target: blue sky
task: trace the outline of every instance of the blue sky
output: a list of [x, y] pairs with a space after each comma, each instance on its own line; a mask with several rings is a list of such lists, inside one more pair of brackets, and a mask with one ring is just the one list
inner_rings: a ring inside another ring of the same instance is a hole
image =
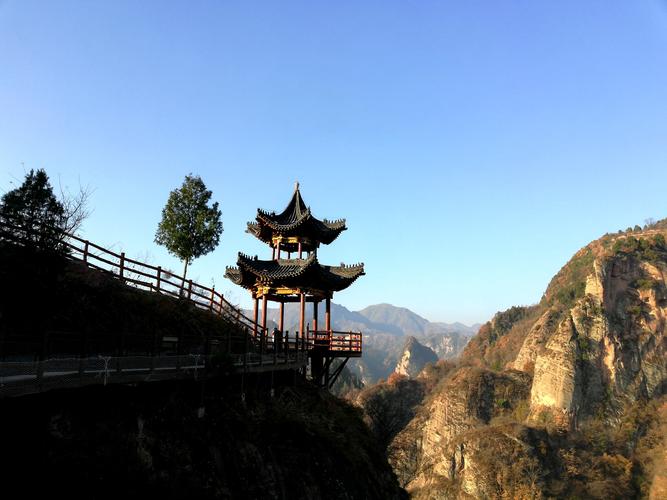
[[347, 217], [349, 230], [318, 255], [323, 263], [365, 261], [368, 274], [335, 299], [353, 310], [384, 301], [409, 308], [433, 321], [485, 322], [497, 310], [538, 301], [549, 280], [576, 250], [601, 234], [667, 215], [667, 2], [655, 0], [620, 1], [280, 2], [112, 2], [0, 0], [0, 192], [13, 188], [30, 168], [45, 168], [55, 183], [91, 185], [93, 213], [84, 226], [85, 237], [180, 271], [180, 263], [152, 241], [167, 195], [190, 172], [200, 174], [221, 205], [225, 229], [218, 250], [194, 262], [191, 276], [229, 291], [227, 296], [242, 304], [250, 303], [246, 293], [223, 280], [224, 266], [234, 264], [238, 250], [270, 258], [270, 252], [243, 231], [258, 207], [279, 210], [286, 204], [298, 179], [305, 199], [319, 218]]

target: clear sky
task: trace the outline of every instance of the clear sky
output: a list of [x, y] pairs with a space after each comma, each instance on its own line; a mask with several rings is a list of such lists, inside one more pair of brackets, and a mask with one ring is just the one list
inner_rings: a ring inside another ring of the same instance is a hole
[[17, 185], [29, 168], [45, 168], [55, 184], [92, 186], [92, 213], [82, 233], [94, 241], [179, 271], [182, 265], [152, 241], [167, 195], [190, 171], [201, 176], [221, 205], [225, 230], [218, 250], [194, 262], [191, 276], [229, 291], [229, 298], [246, 305], [247, 294], [222, 278], [225, 266], [234, 264], [238, 250], [268, 258], [271, 253], [243, 231], [259, 207], [281, 211], [299, 180], [305, 200], [320, 218], [346, 217], [349, 229], [332, 245], [319, 251], [320, 262], [335, 264], [364, 261], [368, 274], [335, 299], [352, 310], [383, 301], [407, 307], [433, 321], [485, 322], [497, 310], [538, 301], [552, 275], [581, 247], [598, 236], [653, 218], [667, 217], [667, 2], [658, 0], [486, 1], [409, 2], [401, 1], [271, 2], [229, 1], [60, 1], [0, 0], [0, 193]]

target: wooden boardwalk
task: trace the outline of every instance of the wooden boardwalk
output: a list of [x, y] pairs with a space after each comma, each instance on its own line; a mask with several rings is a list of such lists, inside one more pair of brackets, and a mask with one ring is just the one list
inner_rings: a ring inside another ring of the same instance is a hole
[[[136, 349], [99, 352], [61, 350], [57, 347], [59, 337], [75, 337], [82, 334], [64, 332], [42, 332], [38, 340], [43, 347], [36, 353], [27, 348], [22, 354], [4, 352], [0, 341], [0, 398], [34, 393], [57, 388], [66, 388], [97, 384], [148, 382], [162, 380], [208, 377], [216, 373], [216, 367], [221, 363], [240, 373], [280, 370], [302, 370], [307, 366], [309, 353], [332, 353], [336, 356], [357, 357], [361, 355], [362, 335], [358, 332], [310, 331], [307, 327], [304, 335], [288, 334], [276, 345], [268, 330], [246, 316], [240, 308], [232, 304], [214, 287], [207, 287], [157, 266], [126, 257], [124, 252], [117, 253], [75, 235], [62, 233], [61, 243], [66, 259], [84, 264], [94, 272], [100, 272], [119, 280], [127, 286], [189, 302], [195, 306], [219, 317], [230, 326], [226, 335], [215, 335], [171, 337], [150, 335], [150, 348], [138, 353]], [[0, 217], [0, 240], [24, 247], [37, 229], [26, 229]], [[85, 339], [69, 339], [72, 345], [85, 345]]]
[[[124, 356], [120, 357], [102, 356], [79, 358], [52, 358], [41, 361], [0, 361], [0, 398], [26, 395], [56, 389], [74, 388], [92, 385], [139, 383], [173, 380], [201, 380], [214, 376], [219, 376], [219, 362], [214, 354], [206, 356], [192, 354], [173, 356]], [[234, 355], [223, 359], [222, 371], [230, 370], [240, 374], [270, 371], [303, 369], [307, 362], [307, 352], [294, 350], [287, 353], [258, 355], [253, 353]]]

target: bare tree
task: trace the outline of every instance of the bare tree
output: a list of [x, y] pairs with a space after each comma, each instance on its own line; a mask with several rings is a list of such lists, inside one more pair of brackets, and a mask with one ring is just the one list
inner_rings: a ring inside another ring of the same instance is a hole
[[80, 184], [77, 192], [73, 194], [59, 182], [60, 194], [60, 201], [64, 210], [64, 221], [62, 227], [63, 231], [70, 234], [76, 233], [80, 228], [85, 220], [91, 215], [92, 211], [89, 206], [89, 201], [93, 191], [90, 186], [82, 186]]

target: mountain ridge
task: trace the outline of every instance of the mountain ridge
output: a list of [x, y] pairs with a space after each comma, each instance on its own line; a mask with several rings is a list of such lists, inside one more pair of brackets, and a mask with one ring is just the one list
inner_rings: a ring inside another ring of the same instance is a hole
[[[360, 310], [354, 311], [336, 302], [331, 302], [331, 309], [332, 326], [334, 330], [339, 330], [343, 331], [355, 328], [371, 333], [380, 332], [406, 336], [413, 335], [417, 336], [439, 332], [445, 333], [454, 332], [461, 332], [473, 336], [482, 325], [478, 323], [469, 325], [459, 322], [433, 322], [417, 314], [405, 307], [384, 303], [370, 305]], [[285, 307], [285, 330], [293, 331], [298, 330], [299, 318], [299, 308], [298, 304], [287, 303]], [[279, 309], [268, 307], [267, 312], [267, 319], [273, 327], [278, 321]], [[312, 324], [313, 312], [313, 306], [309, 302], [306, 306], [306, 324]], [[318, 309], [318, 324], [324, 324], [324, 311], [322, 305]], [[252, 317], [253, 311], [245, 309], [246, 316]]]
[[[454, 323], [432, 322], [406, 308], [384, 303], [369, 306], [359, 311], [351, 311], [342, 305], [332, 302], [331, 307], [332, 329], [340, 331], [361, 331], [363, 335], [363, 358], [351, 359], [346, 368], [366, 385], [375, 383], [379, 380], [387, 378], [393, 372], [404, 352], [403, 347], [406, 337], [415, 336], [423, 346], [434, 351], [439, 359], [448, 359], [459, 355], [469, 340], [477, 332], [476, 325], [468, 326], [458, 322]], [[285, 305], [284, 329], [292, 335], [298, 328], [300, 311], [299, 304], [289, 303]], [[277, 325], [279, 312], [278, 308], [267, 308], [267, 322], [270, 328]], [[313, 304], [306, 304], [306, 323], [311, 327], [313, 315]], [[318, 327], [324, 324], [324, 307], [318, 307]], [[252, 318], [252, 311], [245, 312]]]
[[[651, 456], [664, 457], [664, 409], [667, 398], [667, 371], [665, 334], [667, 329], [667, 227], [655, 227], [605, 235], [582, 248], [554, 275], [539, 304], [512, 307], [495, 315], [467, 345], [459, 361], [451, 364], [439, 362], [410, 382], [418, 384], [424, 396], [420, 401], [398, 397], [399, 381], [389, 380], [375, 393], [391, 403], [393, 411], [407, 406], [411, 417], [401, 430], [393, 428], [387, 454], [401, 483], [414, 498], [547, 498], [646, 498], [651, 485]], [[368, 400], [362, 391], [358, 401]]]

